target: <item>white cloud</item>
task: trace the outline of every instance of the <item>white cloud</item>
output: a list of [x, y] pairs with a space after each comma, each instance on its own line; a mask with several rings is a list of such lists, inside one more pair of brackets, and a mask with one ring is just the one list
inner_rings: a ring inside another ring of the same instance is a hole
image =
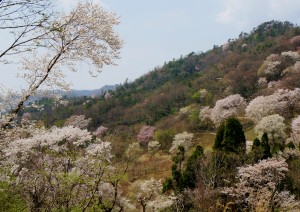
[[228, 25], [234, 25], [238, 28], [244, 28], [248, 26], [252, 26], [252, 27], [265, 21], [275, 20], [286, 21], [290, 21], [294, 23], [300, 21], [299, 11], [300, 5], [300, 0], [284, 0], [286, 1], [278, 0], [222, 0], [224, 5], [224, 9], [220, 11], [217, 15], [216, 20], [220, 23]]

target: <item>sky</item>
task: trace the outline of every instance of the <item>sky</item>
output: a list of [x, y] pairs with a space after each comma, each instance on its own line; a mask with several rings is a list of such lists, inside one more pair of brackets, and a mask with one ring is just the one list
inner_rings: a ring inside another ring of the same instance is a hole
[[[96, 78], [92, 78], [85, 69], [84, 66], [78, 68], [81, 70], [77, 73], [67, 73], [67, 81], [71, 81], [73, 85], [72, 89], [96, 89], [106, 85], [110, 85], [122, 83], [127, 79], [131, 81], [154, 69], [155, 67], [160, 66], [169, 61], [186, 55], [192, 52], [204, 52], [210, 49], [215, 45], [221, 45], [227, 42], [227, 40], [237, 38], [241, 32], [249, 32], [255, 27], [264, 22], [272, 20], [289, 21], [295, 24], [300, 24], [300, 0], [212, 0], [154, 0], [148, 1], [138, 0], [93, 0], [100, 3], [107, 10], [116, 13], [120, 18], [120, 23], [115, 29], [125, 43], [124, 47], [121, 50], [121, 59], [117, 60], [117, 66], [104, 66], [101, 74]], [[15, 72], [6, 65], [4, 69], [2, 64], [0, 67], [2, 71], [0, 82], [6, 86], [15, 88], [20, 86], [20, 82], [15, 79]], [[59, 6], [66, 10], [73, 8], [78, 1], [72, 0], [59, 0]], [[0, 42], [2, 40], [0, 31]]]

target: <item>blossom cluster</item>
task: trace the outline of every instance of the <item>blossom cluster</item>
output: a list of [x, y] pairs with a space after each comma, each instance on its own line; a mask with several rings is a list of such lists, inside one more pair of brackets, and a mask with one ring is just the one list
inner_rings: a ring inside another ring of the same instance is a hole
[[184, 150], [188, 150], [192, 144], [193, 134], [194, 133], [189, 133], [185, 131], [182, 133], [176, 134], [173, 140], [172, 145], [169, 151], [169, 152], [173, 153], [173, 152], [177, 151], [177, 150], [179, 146], [182, 146], [186, 149]]
[[[214, 107], [211, 112], [211, 120], [216, 124], [214, 125], [219, 126], [223, 121], [232, 116], [236, 116], [241, 114], [244, 113], [246, 106], [247, 105], [243, 97], [238, 94], [234, 94], [236, 95], [231, 95], [223, 99], [217, 101]], [[206, 108], [207, 112], [209, 111]]]
[[[257, 211], [258, 210], [264, 211], [268, 211], [272, 208], [276, 208], [281, 211], [289, 211], [289, 209], [298, 210], [300, 209], [300, 203], [287, 191], [278, 192], [277, 187], [284, 178], [286, 173], [288, 172], [288, 165], [283, 158], [278, 157], [276, 158], [274, 157], [269, 159], [263, 160], [256, 164], [238, 168], [237, 178], [239, 181], [232, 187], [228, 187], [221, 189], [221, 192], [227, 195], [233, 199], [237, 204], [246, 205], [251, 210]], [[291, 204], [286, 204], [287, 201]]]
[[141, 206], [145, 208], [151, 208], [153, 212], [157, 212], [162, 210], [173, 205], [174, 201], [174, 197], [171, 195], [172, 196], [167, 196], [162, 194], [162, 185], [161, 180], [155, 180], [154, 178], [150, 178], [152, 179], [142, 181], [139, 185], [139, 192], [138, 192], [136, 197]]
[[285, 128], [286, 128], [283, 117], [277, 114], [272, 115], [268, 116], [262, 118], [255, 127], [255, 130], [259, 137], [260, 137], [264, 134], [262, 133], [266, 133], [271, 136], [272, 136], [273, 140], [275, 138], [280, 139], [285, 138]]
[[297, 88], [293, 90], [284, 89], [280, 89], [275, 92], [271, 95], [267, 96], [259, 96], [252, 100], [248, 105], [246, 109], [246, 116], [256, 123], [258, 123], [263, 117], [274, 114], [278, 114], [284, 117], [289, 117], [293, 115], [294, 111], [299, 109], [300, 93], [300, 89], [298, 88]]

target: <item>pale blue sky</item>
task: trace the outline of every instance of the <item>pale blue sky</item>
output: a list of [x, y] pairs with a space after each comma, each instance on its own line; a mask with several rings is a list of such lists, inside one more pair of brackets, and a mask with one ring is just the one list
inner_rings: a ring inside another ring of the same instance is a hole
[[[120, 25], [116, 29], [125, 42], [121, 55], [121, 59], [117, 61], [118, 66], [105, 67], [100, 75], [96, 78], [91, 78], [88, 73], [83, 70], [75, 74], [68, 74], [68, 81], [72, 81], [74, 89], [95, 89], [107, 84], [115, 84], [124, 82], [127, 77], [131, 81], [140, 76], [170, 60], [184, 56], [193, 51], [196, 52], [205, 51], [213, 47], [213, 45], [221, 45], [226, 42], [229, 38], [235, 38], [239, 35], [241, 31], [250, 32], [252, 28], [263, 22], [271, 20], [289, 21], [296, 24], [300, 23], [300, 0], [208, 0], [153, 0], [149, 1], [137, 0], [102, 0], [100, 1], [106, 9], [117, 13], [120, 17]], [[5, 70], [0, 82], [13, 87], [19, 86], [18, 82], [13, 78], [14, 74], [9, 74]], [[72, 7], [76, 1], [72, 0], [60, 0], [62, 8]]]

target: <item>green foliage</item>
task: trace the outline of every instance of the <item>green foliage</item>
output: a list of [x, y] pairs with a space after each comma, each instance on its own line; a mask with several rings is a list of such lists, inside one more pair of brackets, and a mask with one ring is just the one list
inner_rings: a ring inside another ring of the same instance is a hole
[[232, 117], [228, 119], [227, 119], [225, 123], [219, 127], [215, 141], [214, 148], [214, 149], [219, 150], [226, 151], [224, 152], [244, 153], [246, 150], [246, 139], [244, 133], [243, 128], [241, 124], [238, 120], [238, 119]]
[[271, 154], [275, 154], [279, 152], [279, 151], [283, 151], [285, 147], [281, 142], [274, 142], [271, 146], [271, 152], [270, 150]]
[[10, 185], [6, 182], [1, 181], [0, 184], [0, 210], [5, 212], [24, 211], [27, 207], [26, 202], [22, 199], [20, 195], [14, 191], [10, 189]]
[[54, 126], [59, 127], [63, 127], [65, 120], [57, 120], [54, 122]]
[[258, 52], [262, 52], [267, 51], [265, 50], [272, 47], [276, 44], [274, 42], [270, 41], [265, 41], [267, 42], [263, 42], [257, 45], [256, 50]]
[[293, 142], [290, 142], [286, 144], [286, 147], [291, 149], [295, 149], [296, 148]]
[[210, 183], [209, 187], [216, 188], [230, 185], [234, 182], [236, 178], [237, 168], [243, 165], [245, 161], [245, 156], [247, 155], [238, 154], [231, 152], [219, 151], [216, 151], [212, 152], [206, 163], [200, 165], [204, 166], [201, 171], [203, 173], [201, 174], [207, 181], [208, 179]]
[[199, 160], [203, 155], [204, 154], [204, 150], [202, 146], [198, 145], [195, 150], [192, 154], [188, 159], [186, 163], [186, 167], [182, 175], [183, 176], [183, 180], [184, 188], [195, 188], [196, 184], [196, 175], [198, 170], [197, 165], [198, 167], [200, 162]]
[[292, 192], [292, 194], [296, 195], [297, 199], [298, 198], [300, 197], [300, 177], [299, 179], [300, 171], [300, 158], [298, 157], [293, 157], [292, 159], [288, 160], [287, 160], [289, 168], [289, 171], [287, 175], [288, 183], [286, 180], [285, 185], [285, 186], [289, 187], [286, 189]]
[[200, 98], [201, 96], [198, 90], [197, 92], [193, 93], [191, 99], [192, 97], [192, 100], [198, 103], [200, 103], [201, 99]]
[[266, 40], [267, 38], [276, 36], [281, 35], [290, 30], [293, 29], [294, 25], [289, 22], [281, 22], [272, 20], [272, 21], [262, 23], [262, 24], [252, 30], [251, 35], [246, 37], [246, 40], [249, 42], [262, 42]]
[[272, 157], [271, 151], [271, 147], [269, 144], [267, 132], [262, 135], [261, 141], [257, 138], [254, 139], [252, 148], [251, 152], [247, 155], [248, 161], [253, 164], [258, 162], [261, 160], [266, 159]]
[[214, 145], [214, 149], [222, 149], [222, 143], [224, 139], [225, 125], [224, 123], [220, 125], [217, 131], [217, 132]]
[[195, 188], [196, 184], [196, 179], [198, 168], [200, 164], [200, 159], [204, 154], [204, 150], [202, 146], [198, 145], [195, 150], [188, 158], [185, 165], [184, 169], [183, 164], [185, 157], [185, 151], [183, 147], [179, 145], [177, 153], [175, 157], [173, 157], [172, 173], [172, 177], [165, 180], [163, 184], [163, 192], [165, 192], [172, 189], [176, 192], [180, 192], [184, 190], [182, 189], [189, 188]]
[[264, 158], [264, 150], [262, 146], [262, 144], [258, 138], [255, 138], [253, 142], [252, 148], [251, 152], [247, 154], [247, 159], [249, 163], [253, 164], [258, 162]]
[[255, 138], [253, 142], [252, 150], [258, 148], [260, 145], [261, 144], [259, 139], [257, 138]]
[[188, 121], [189, 129], [192, 130], [197, 130], [201, 128], [199, 116], [199, 110], [193, 110], [189, 116], [188, 117]]
[[159, 130], [155, 131], [154, 137], [154, 141], [155, 140], [159, 141], [160, 145], [160, 148], [165, 151], [169, 151], [170, 148], [172, 144], [173, 139], [176, 134], [176, 132], [175, 131], [171, 129], [166, 129], [168, 130]]

